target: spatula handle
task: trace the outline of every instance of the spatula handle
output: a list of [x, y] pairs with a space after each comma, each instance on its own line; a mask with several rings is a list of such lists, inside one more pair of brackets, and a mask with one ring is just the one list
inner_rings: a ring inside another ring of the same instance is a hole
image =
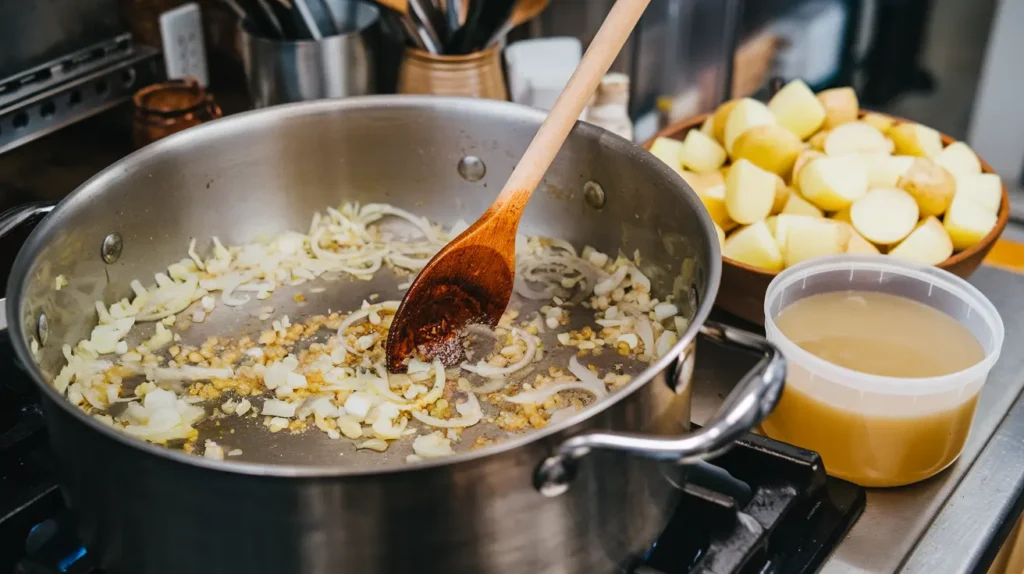
[[618, 0], [604, 21], [573, 74], [551, 109], [520, 161], [516, 166], [494, 205], [510, 212], [521, 211], [547, 171], [572, 128], [642, 15], [650, 0]]

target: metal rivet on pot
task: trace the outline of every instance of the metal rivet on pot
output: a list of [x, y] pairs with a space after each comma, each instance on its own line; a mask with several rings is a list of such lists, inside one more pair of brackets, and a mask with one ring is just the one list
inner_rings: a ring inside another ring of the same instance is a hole
[[117, 233], [111, 233], [104, 238], [101, 248], [101, 254], [104, 261], [109, 264], [115, 263], [121, 255], [123, 247], [123, 242], [121, 236]]
[[584, 197], [588, 205], [596, 209], [601, 209], [605, 205], [606, 197], [605, 193], [599, 183], [592, 181], [588, 181], [583, 185]]
[[37, 325], [37, 339], [40, 345], [45, 345], [47, 341], [48, 337], [48, 322], [45, 314], [40, 314], [38, 318]]
[[481, 180], [486, 174], [486, 165], [478, 156], [468, 155], [460, 159], [457, 166], [458, 172], [464, 179], [471, 182], [475, 182]]

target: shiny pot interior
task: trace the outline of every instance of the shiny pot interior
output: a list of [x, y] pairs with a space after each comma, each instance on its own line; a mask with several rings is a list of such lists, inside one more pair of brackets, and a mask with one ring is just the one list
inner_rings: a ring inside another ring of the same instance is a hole
[[[494, 198], [543, 117], [537, 112], [509, 104], [469, 100], [405, 97], [377, 97], [334, 102], [307, 103], [247, 114], [188, 131], [144, 149], [95, 177], [63, 202], [34, 233], [18, 258], [10, 294], [18, 350], [25, 361], [32, 338], [39, 342], [40, 381], [49, 381], [64, 363], [60, 348], [86, 337], [95, 323], [94, 300], [110, 302], [130, 293], [129, 281], [147, 278], [182, 257], [191, 237], [206, 245], [213, 234], [229, 245], [291, 229], [305, 229], [313, 212], [346, 201], [390, 203], [446, 225], [476, 218]], [[717, 286], [719, 258], [714, 234], [697, 198], [673, 172], [632, 144], [587, 124], [579, 124], [526, 210], [520, 232], [560, 238], [610, 253], [641, 254], [643, 271], [651, 278], [654, 294], [676, 293], [677, 300], [689, 302], [695, 323], [676, 349], [682, 350], [706, 315]], [[240, 429], [232, 441], [244, 451], [274, 454], [249, 464], [244, 456], [225, 464], [181, 456], [182, 460], [261, 474], [346, 473], [355, 468], [395, 468], [404, 466], [405, 451], [394, 449], [393, 457], [362, 450], [338, 459], [338, 444], [317, 433], [271, 435], [261, 427]], [[384, 270], [371, 281], [341, 280], [299, 307], [284, 288], [268, 301], [277, 316], [355, 309], [372, 292], [385, 298], [401, 298], [396, 279]], [[511, 448], [570, 427], [636, 390], [672, 361], [672, 352], [623, 390], [562, 423], [445, 461], [450, 462]], [[258, 332], [260, 325], [253, 313], [232, 313], [191, 329], [189, 336], [199, 341], [212, 334]], [[44, 385], [52, 399], [98, 431], [128, 440], [77, 411]], [[122, 247], [115, 262], [104, 261], [103, 245], [116, 235]], [[71, 285], [57, 292], [53, 287], [57, 274], [67, 276]], [[131, 441], [163, 455], [179, 457], [177, 453]], [[47, 336], [41, 341], [38, 321], [45, 315]]]

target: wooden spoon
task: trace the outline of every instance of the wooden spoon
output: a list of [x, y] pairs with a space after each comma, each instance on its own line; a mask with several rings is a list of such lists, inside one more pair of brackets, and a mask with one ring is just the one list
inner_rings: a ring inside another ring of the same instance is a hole
[[394, 372], [404, 371], [408, 359], [418, 352], [427, 358], [438, 358], [450, 366], [461, 358], [462, 350], [457, 334], [472, 323], [497, 324], [511, 297], [513, 285], [515, 257], [515, 239], [519, 222], [527, 202], [561, 147], [580, 114], [632, 31], [650, 0], [617, 0], [575, 71], [495, 201], [475, 223], [439, 251], [424, 268], [408, 290], [392, 322], [386, 346], [388, 368]]
[[549, 3], [549, 0], [519, 0], [516, 4], [510, 17], [491, 37], [487, 42], [487, 46], [495, 45], [506, 35], [513, 29], [532, 20], [545, 10]]

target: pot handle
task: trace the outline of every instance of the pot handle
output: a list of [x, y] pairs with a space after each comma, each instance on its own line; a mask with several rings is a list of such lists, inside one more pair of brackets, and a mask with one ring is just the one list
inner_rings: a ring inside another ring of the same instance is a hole
[[[41, 201], [32, 202], [13, 207], [0, 214], [0, 240], [17, 228], [38, 216], [47, 214], [55, 208], [56, 202]], [[0, 331], [5, 331], [7, 327], [6, 302], [5, 298], [0, 298]]]
[[[535, 472], [534, 480], [536, 488], [545, 496], [554, 497], [566, 492], [575, 475], [578, 462], [594, 449], [615, 450], [646, 458], [683, 463], [709, 458], [729, 448], [734, 442], [763, 420], [775, 407], [783, 389], [786, 372], [785, 359], [778, 349], [761, 336], [716, 322], [707, 322], [700, 330], [701, 334], [721, 344], [760, 353], [763, 357], [739, 382], [710, 421], [698, 431], [678, 438], [658, 438], [642, 435], [594, 431], [568, 438], [556, 448], [554, 454], [543, 461]], [[685, 351], [677, 362], [674, 374], [677, 380], [688, 376], [689, 351]]]

